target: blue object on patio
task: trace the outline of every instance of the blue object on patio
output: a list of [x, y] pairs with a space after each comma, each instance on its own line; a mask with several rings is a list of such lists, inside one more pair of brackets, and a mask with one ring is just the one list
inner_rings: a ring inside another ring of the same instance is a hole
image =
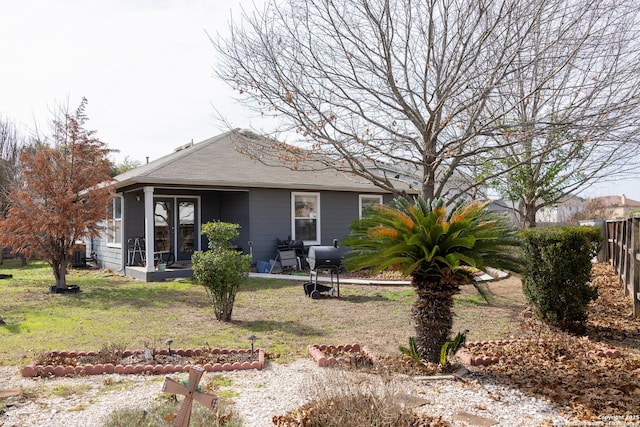
[[265, 261], [259, 261], [257, 262], [256, 271], [259, 273], [269, 273], [270, 267], [271, 267], [269, 262]]

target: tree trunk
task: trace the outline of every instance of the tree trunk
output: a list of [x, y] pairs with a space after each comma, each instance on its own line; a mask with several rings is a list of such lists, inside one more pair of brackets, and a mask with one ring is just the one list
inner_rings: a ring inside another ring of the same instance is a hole
[[426, 181], [425, 182], [422, 188], [422, 197], [426, 200], [433, 200], [435, 196], [435, 182], [436, 181], [431, 178]]
[[421, 279], [415, 276], [412, 283], [416, 290], [418, 297], [412, 308], [413, 319], [415, 324], [416, 342], [421, 358], [429, 362], [438, 363], [440, 358], [440, 350], [447, 340], [451, 332], [453, 323], [453, 296], [459, 292], [459, 283], [455, 280], [451, 280], [441, 277], [439, 281]]
[[56, 260], [52, 260], [52, 266], [56, 284], [56, 288], [61, 289], [67, 289], [66, 276], [67, 264], [68, 262], [67, 257], [65, 252], [65, 255]]
[[232, 287], [228, 291], [211, 289], [209, 286], [205, 286], [206, 290], [211, 302], [216, 319], [223, 322], [230, 322], [238, 286]]
[[524, 228], [536, 228], [536, 214], [535, 203], [529, 203], [525, 202], [524, 205], [524, 225], [523, 223]]
[[[436, 159], [435, 150], [435, 144], [430, 144], [425, 150], [423, 159], [422, 184], [422, 197], [426, 200], [433, 200], [436, 192], [435, 189], [436, 185], [435, 180], [435, 171], [432, 165]], [[428, 133], [424, 133], [423, 137], [425, 141], [429, 141], [430, 137]]]

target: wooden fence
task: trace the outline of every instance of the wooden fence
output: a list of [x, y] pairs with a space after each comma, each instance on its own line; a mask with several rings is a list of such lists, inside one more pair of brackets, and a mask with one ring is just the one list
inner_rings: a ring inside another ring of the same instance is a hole
[[637, 213], [627, 219], [615, 220], [608, 220], [604, 222], [604, 256], [612, 265], [615, 271], [619, 276], [626, 295], [631, 299], [633, 306], [633, 313], [635, 317], [640, 317], [640, 214]]

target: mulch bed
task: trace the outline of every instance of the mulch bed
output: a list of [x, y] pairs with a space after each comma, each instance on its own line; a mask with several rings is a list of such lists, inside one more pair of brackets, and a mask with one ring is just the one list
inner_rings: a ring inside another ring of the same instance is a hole
[[385, 375], [402, 374], [417, 377], [452, 373], [458, 368], [449, 364], [445, 366], [438, 364], [424, 362], [416, 363], [410, 357], [402, 355], [381, 355], [375, 354], [369, 349], [358, 344], [351, 345], [313, 345], [309, 346], [309, 353], [321, 367], [333, 367], [348, 370], [354, 370], [367, 373]]
[[512, 359], [516, 362], [520, 362], [529, 357], [539, 357], [542, 353], [545, 359], [554, 360], [559, 363], [570, 359], [582, 357], [590, 358], [595, 357], [604, 357], [615, 358], [623, 356], [621, 351], [591, 341], [587, 339], [583, 340], [578, 344], [573, 339], [565, 337], [564, 339], [534, 339], [506, 340], [475, 342], [470, 342], [456, 354], [459, 360], [472, 366], [480, 366], [506, 362]]
[[597, 341], [609, 344], [615, 347], [621, 347], [640, 356], [640, 317], [634, 317], [631, 297], [624, 294], [624, 289], [609, 263], [605, 263], [595, 264], [592, 270], [592, 283], [599, 288], [597, 300], [589, 306], [589, 319], [587, 323], [587, 334], [592, 341]]
[[22, 377], [39, 376], [95, 375], [107, 373], [130, 374], [161, 374], [188, 371], [190, 366], [199, 365], [209, 372], [249, 369], [263, 369], [265, 354], [260, 348], [254, 351], [242, 349], [238, 350], [203, 348], [199, 349], [153, 350], [119, 350], [107, 347], [97, 352], [60, 352], [56, 351], [44, 353], [31, 365], [22, 368]]
[[640, 423], [640, 318], [633, 317], [630, 297], [626, 296], [618, 278], [608, 263], [593, 265], [591, 282], [599, 287], [599, 298], [590, 305], [586, 335], [577, 336], [551, 329], [527, 315], [521, 319], [529, 339], [490, 343], [468, 347], [463, 350], [477, 357], [495, 357], [499, 359], [498, 363], [475, 367], [474, 372], [493, 379], [503, 386], [516, 388], [528, 395], [538, 397], [558, 404], [560, 408], [570, 408], [569, 417], [586, 421], [601, 421], [605, 418]]

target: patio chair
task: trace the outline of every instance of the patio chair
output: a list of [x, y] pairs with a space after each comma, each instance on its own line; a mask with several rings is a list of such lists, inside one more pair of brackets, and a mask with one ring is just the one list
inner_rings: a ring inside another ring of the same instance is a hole
[[279, 257], [282, 270], [285, 271], [300, 270], [301, 268], [299, 259], [295, 250], [293, 249], [289, 249], [285, 250], [279, 250]]
[[290, 235], [287, 240], [282, 240], [278, 239], [277, 249], [282, 251], [283, 250], [295, 250], [298, 261], [298, 265], [299, 269], [307, 268], [305, 257], [304, 242], [301, 240], [291, 240]]
[[296, 254], [296, 251], [293, 249], [286, 249], [284, 250], [278, 249], [276, 259], [271, 261], [271, 265], [269, 273], [279, 273], [287, 271], [291, 272], [292, 271], [301, 269], [300, 265], [300, 261]]

